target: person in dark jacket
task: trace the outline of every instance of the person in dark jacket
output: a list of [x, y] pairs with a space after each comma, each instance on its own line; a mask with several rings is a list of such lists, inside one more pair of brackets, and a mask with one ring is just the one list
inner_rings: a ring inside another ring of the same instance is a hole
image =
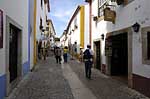
[[85, 64], [85, 72], [86, 78], [92, 79], [91, 78], [91, 70], [93, 62], [93, 54], [94, 56], [92, 49], [91, 51], [91, 46], [89, 45], [87, 45], [87, 49], [83, 52], [83, 57]]
[[38, 58], [41, 59], [41, 52], [42, 44], [42, 40], [39, 40], [38, 47]]
[[55, 50], [55, 54], [56, 62], [60, 64], [61, 64], [61, 58], [62, 50], [58, 47], [57, 46]]

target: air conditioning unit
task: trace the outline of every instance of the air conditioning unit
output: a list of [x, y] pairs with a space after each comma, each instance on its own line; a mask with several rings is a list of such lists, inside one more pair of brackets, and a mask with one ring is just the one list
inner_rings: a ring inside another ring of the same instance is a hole
[[116, 0], [117, 4], [120, 5], [124, 3], [124, 0]]
[[93, 21], [97, 21], [98, 19], [97, 15], [96, 17], [95, 15], [93, 18]]

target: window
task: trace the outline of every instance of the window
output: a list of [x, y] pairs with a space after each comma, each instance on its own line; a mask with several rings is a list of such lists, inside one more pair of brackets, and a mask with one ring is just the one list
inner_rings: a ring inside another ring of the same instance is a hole
[[41, 8], [43, 8], [43, 0], [41, 0]]
[[144, 27], [146, 28], [142, 28], [142, 60], [143, 64], [147, 64], [150, 65], [150, 27]]
[[46, 23], [48, 21], [47, 14], [46, 16]]
[[74, 21], [74, 29], [77, 29], [78, 27], [77, 22], [77, 18], [75, 18]]
[[42, 19], [40, 17], [40, 26], [39, 27], [41, 31], [43, 28], [42, 23]]
[[105, 5], [107, 2], [107, 0], [98, 0], [98, 16], [100, 16], [100, 17], [104, 15], [104, 11], [103, 11], [105, 7]]
[[42, 19], [40, 17], [40, 26], [42, 26]]

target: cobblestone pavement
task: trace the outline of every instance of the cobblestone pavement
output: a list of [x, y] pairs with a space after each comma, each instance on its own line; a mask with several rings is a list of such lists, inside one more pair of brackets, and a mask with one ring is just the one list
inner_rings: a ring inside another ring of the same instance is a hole
[[96, 69], [92, 69], [92, 80], [89, 80], [85, 78], [84, 71], [84, 64], [77, 61], [71, 60], [69, 62], [71, 69], [75, 72], [82, 83], [91, 90], [93, 94], [98, 98], [96, 99], [150, 99], [141, 94], [127, 87], [127, 85], [117, 80], [113, 79], [112, 78], [102, 74], [97, 70]]
[[56, 63], [54, 59], [55, 58], [50, 57], [45, 61], [40, 61], [38, 64], [36, 70], [32, 72], [27, 75], [14, 90], [7, 99], [74, 99], [70, 88], [68, 82], [64, 77], [62, 71], [61, 65]]

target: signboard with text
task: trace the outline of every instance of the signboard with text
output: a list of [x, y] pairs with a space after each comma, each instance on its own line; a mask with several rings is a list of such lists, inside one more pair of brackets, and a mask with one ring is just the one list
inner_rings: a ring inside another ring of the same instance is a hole
[[1, 9], [0, 12], [0, 48], [3, 48], [3, 13]]
[[110, 22], [115, 23], [116, 14], [117, 13], [109, 8], [105, 8], [104, 11], [104, 20], [107, 21], [112, 21]]

